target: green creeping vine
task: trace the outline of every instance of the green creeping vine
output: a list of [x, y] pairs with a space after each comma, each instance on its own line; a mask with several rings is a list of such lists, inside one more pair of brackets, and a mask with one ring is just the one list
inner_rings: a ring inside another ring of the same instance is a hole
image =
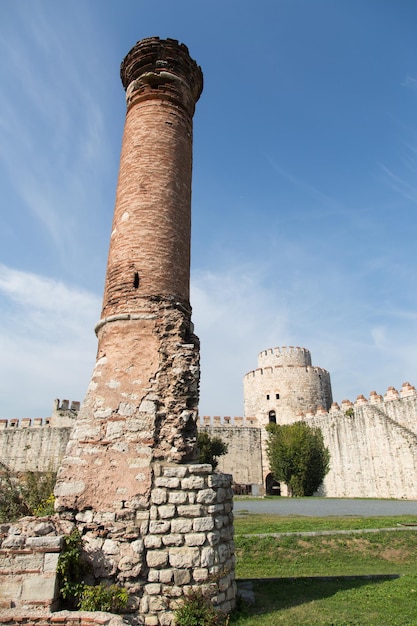
[[128, 600], [128, 593], [126, 589], [113, 585], [106, 587], [102, 584], [94, 586], [86, 585], [83, 580], [83, 576], [88, 570], [86, 563], [82, 561], [81, 556], [83, 541], [78, 529], [74, 529], [70, 535], [64, 538], [64, 545], [58, 560], [57, 570], [60, 580], [60, 594], [68, 608], [74, 610], [99, 611], [118, 612], [126, 607]]

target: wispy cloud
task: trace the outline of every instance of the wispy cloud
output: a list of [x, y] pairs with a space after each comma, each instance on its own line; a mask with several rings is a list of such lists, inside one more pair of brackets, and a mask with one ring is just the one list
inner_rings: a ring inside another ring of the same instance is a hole
[[395, 191], [401, 196], [406, 199], [414, 203], [417, 203], [417, 185], [413, 182], [408, 181], [404, 176], [396, 173], [386, 166], [381, 163], [379, 165], [386, 178], [386, 183]]
[[26, 416], [30, 405], [30, 416], [46, 416], [54, 398], [64, 396], [74, 400], [82, 400], [90, 377], [96, 350], [96, 341], [92, 327], [99, 317], [100, 301], [95, 295], [41, 276], [16, 270], [2, 265], [0, 269], [0, 346], [2, 357], [0, 365], [0, 388], [2, 400], [1, 417]]
[[310, 183], [304, 180], [299, 176], [295, 175], [279, 165], [271, 156], [268, 160], [274, 171], [299, 189], [318, 200], [328, 208], [340, 210], [344, 210], [339, 201], [325, 193]]
[[415, 78], [409, 75], [408, 74], [402, 83], [402, 86], [410, 88], [414, 90], [417, 90], [417, 78]]
[[[0, 97], [0, 161], [16, 194], [45, 231], [57, 254], [63, 262], [74, 255], [77, 238], [77, 220], [87, 210], [100, 206], [99, 185], [94, 183], [96, 177], [106, 171], [106, 161], [111, 160], [104, 125], [100, 93], [105, 90], [101, 80], [102, 74], [93, 42], [85, 30], [88, 24], [81, 15], [64, 30], [44, 11], [25, 11], [22, 4], [15, 3], [15, 9], [20, 28], [1, 31], [0, 53], [7, 62], [2, 65], [1, 77], [3, 88]], [[73, 37], [79, 42], [79, 46], [73, 46]]]

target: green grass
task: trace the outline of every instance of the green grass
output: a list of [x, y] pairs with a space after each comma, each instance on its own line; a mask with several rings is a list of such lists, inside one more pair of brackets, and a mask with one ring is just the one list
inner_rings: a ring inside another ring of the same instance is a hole
[[416, 557], [417, 549], [417, 532], [381, 532], [355, 535], [339, 535], [308, 537], [288, 536], [277, 538], [235, 537], [236, 557], [236, 573], [238, 578], [258, 578], [300, 576], [328, 576], [417, 573]]
[[[417, 626], [417, 531], [385, 531], [370, 533], [299, 537], [295, 535], [276, 538], [243, 537], [241, 534], [323, 530], [339, 530], [380, 528], [415, 522], [410, 516], [380, 518], [308, 518], [253, 515], [236, 519], [236, 579], [253, 579], [256, 605], [245, 609], [244, 613], [235, 613], [230, 623], [239, 626], [311, 625], [334, 626]], [[356, 577], [373, 575], [402, 576], [395, 579], [360, 579]], [[336, 577], [331, 580], [322, 580], [327, 576]], [[279, 580], [257, 580], [270, 578]], [[354, 577], [347, 580], [344, 576]]]
[[397, 579], [381, 581], [363, 580], [349, 580], [315, 581], [303, 579], [290, 581], [286, 580], [255, 583], [256, 605], [244, 614], [235, 613], [231, 621], [234, 626], [311, 626], [315, 625], [326, 626], [417, 626], [417, 575], [409, 575]]
[[236, 534], [251, 534], [318, 531], [323, 530], [348, 530], [382, 528], [390, 528], [404, 524], [417, 524], [417, 519], [415, 516], [407, 515], [392, 517], [364, 517], [356, 516], [334, 517], [321, 517], [287, 516], [239, 513], [235, 516], [234, 525]]

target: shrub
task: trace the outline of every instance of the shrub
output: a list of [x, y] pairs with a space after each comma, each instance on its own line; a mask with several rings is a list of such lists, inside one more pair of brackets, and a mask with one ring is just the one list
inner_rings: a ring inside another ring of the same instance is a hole
[[212, 437], [205, 431], [203, 431], [198, 434], [198, 441], [199, 463], [206, 463], [211, 464], [214, 471], [218, 465], [218, 457], [227, 453], [228, 445], [218, 437]]
[[286, 483], [291, 496], [311, 496], [318, 489], [329, 469], [330, 455], [324, 444], [321, 430], [310, 426], [302, 420], [291, 424], [281, 425], [271, 423], [266, 426], [269, 436], [267, 447], [267, 452], [272, 474], [277, 481]]
[[201, 589], [192, 589], [187, 595], [181, 606], [174, 612], [175, 626], [218, 626], [227, 625], [228, 621], [228, 617], [214, 608], [209, 598], [205, 595]]
[[113, 585], [106, 587], [101, 584], [94, 586], [84, 586], [79, 606], [79, 610], [92, 611], [104, 611], [116, 613], [120, 611], [126, 607], [128, 600], [128, 593], [126, 589]]
[[64, 601], [67, 608], [77, 610], [118, 612], [127, 606], [128, 598], [128, 591], [116, 585], [112, 585], [107, 587], [102, 584], [94, 586], [86, 585], [83, 580], [83, 576], [88, 572], [89, 568], [82, 558], [83, 541], [78, 529], [74, 529], [71, 534], [64, 538], [64, 545], [58, 560], [57, 571], [60, 581], [60, 594]]
[[14, 521], [20, 517], [29, 515], [40, 516], [53, 514], [54, 510], [54, 499], [52, 494], [56, 479], [56, 473], [51, 471], [45, 472], [37, 472], [29, 471], [18, 474], [13, 474], [5, 465], [0, 463], [0, 522]]

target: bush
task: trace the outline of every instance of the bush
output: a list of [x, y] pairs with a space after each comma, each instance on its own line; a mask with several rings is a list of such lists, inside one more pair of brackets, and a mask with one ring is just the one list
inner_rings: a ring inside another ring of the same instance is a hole
[[0, 463], [0, 522], [10, 522], [24, 516], [41, 516], [53, 514], [54, 510], [54, 499], [52, 494], [56, 479], [56, 473], [51, 471], [47, 472], [35, 472], [29, 471], [14, 475], [10, 471], [5, 465]]
[[228, 622], [228, 617], [214, 608], [209, 598], [205, 595], [201, 589], [192, 589], [187, 595], [182, 605], [174, 612], [175, 626], [226, 626]]
[[228, 445], [218, 437], [212, 437], [205, 431], [203, 431], [198, 434], [198, 441], [199, 463], [206, 463], [211, 464], [214, 471], [218, 465], [218, 457], [227, 453]]
[[80, 610], [89, 611], [104, 611], [116, 613], [120, 611], [126, 607], [128, 600], [128, 593], [126, 589], [113, 585], [106, 587], [101, 584], [94, 586], [85, 586], [81, 596], [79, 607]]
[[60, 580], [60, 594], [67, 608], [75, 610], [118, 612], [127, 606], [128, 598], [128, 591], [116, 585], [112, 585], [107, 587], [102, 584], [91, 586], [84, 583], [83, 577], [89, 571], [89, 567], [82, 559], [83, 540], [78, 529], [74, 529], [72, 533], [64, 538], [64, 544], [58, 560], [57, 572]]
[[79, 603], [85, 587], [82, 577], [87, 569], [86, 565], [81, 558], [81, 553], [83, 544], [81, 536], [77, 528], [69, 535], [64, 537], [63, 547], [58, 559], [57, 572], [59, 576], [60, 592], [61, 597], [64, 599], [66, 607], [70, 609], [76, 609]]

